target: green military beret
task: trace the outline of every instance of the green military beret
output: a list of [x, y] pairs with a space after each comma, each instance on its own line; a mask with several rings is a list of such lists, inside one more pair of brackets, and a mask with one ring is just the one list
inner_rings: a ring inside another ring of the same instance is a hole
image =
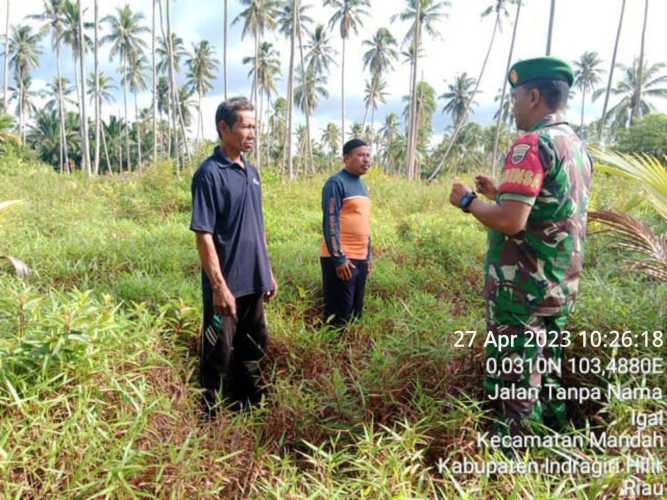
[[571, 88], [574, 80], [574, 74], [570, 65], [562, 59], [548, 56], [524, 60], [517, 62], [512, 66], [508, 76], [509, 83], [513, 88], [524, 83], [537, 79], [556, 80], [566, 81]]

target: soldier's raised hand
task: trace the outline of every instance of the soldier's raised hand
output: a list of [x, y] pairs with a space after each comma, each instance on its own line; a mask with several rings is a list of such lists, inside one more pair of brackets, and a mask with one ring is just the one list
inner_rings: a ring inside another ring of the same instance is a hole
[[485, 196], [490, 199], [495, 200], [497, 193], [497, 189], [494, 180], [490, 177], [482, 175], [475, 176], [475, 183], [477, 191]]

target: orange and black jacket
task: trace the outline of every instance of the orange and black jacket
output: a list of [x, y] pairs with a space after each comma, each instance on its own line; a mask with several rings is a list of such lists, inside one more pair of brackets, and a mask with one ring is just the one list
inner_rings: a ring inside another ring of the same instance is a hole
[[323, 239], [321, 247], [321, 257], [331, 257], [336, 265], [343, 264], [347, 259], [364, 260], [372, 259], [370, 228], [370, 200], [367, 187], [360, 177], [351, 174], [344, 169], [328, 179], [323, 188], [322, 197], [323, 223]]

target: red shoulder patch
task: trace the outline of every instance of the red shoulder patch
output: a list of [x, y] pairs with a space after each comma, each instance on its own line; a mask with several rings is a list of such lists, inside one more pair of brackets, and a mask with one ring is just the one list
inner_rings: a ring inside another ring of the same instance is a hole
[[537, 196], [541, 189], [544, 177], [544, 169], [539, 154], [538, 147], [539, 135], [534, 132], [522, 136], [515, 141], [506, 157], [499, 189], [499, 193], [514, 193], [529, 196]]

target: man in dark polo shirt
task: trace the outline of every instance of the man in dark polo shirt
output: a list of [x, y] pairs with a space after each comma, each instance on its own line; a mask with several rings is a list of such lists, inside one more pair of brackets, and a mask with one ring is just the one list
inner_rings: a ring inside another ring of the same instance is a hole
[[196, 242], [202, 268], [203, 311], [204, 315], [201, 344], [200, 379], [204, 390], [205, 409], [211, 414], [216, 404], [216, 394], [221, 391], [225, 401], [235, 408], [259, 402], [262, 393], [260, 380], [259, 363], [265, 351], [268, 336], [262, 301], [273, 299], [278, 289], [271, 269], [264, 231], [261, 185], [257, 169], [243, 156], [243, 152], [252, 151], [256, 134], [253, 106], [246, 98], [228, 99], [217, 107], [215, 120], [220, 143], [194, 174], [192, 182], [192, 218], [190, 227], [196, 234]]

